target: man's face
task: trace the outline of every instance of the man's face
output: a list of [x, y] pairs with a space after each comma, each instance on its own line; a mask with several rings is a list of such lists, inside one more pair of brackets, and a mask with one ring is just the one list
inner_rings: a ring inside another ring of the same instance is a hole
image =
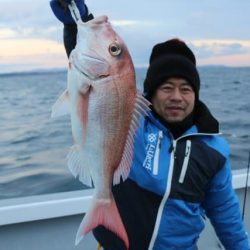
[[151, 101], [154, 108], [157, 113], [166, 121], [170, 123], [179, 122], [183, 121], [193, 110], [195, 102], [195, 94], [192, 88], [185, 79], [181, 78], [171, 77], [164, 81], [164, 83], [158, 88], [153, 96]]

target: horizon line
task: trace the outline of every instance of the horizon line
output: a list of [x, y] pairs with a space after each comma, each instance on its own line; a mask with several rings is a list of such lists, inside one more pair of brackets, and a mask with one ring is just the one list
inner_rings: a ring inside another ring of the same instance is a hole
[[[0, 70], [0, 75], [11, 75], [26, 74], [45, 73], [53, 73], [58, 72], [67, 71], [67, 67], [57, 67], [49, 68], [40, 67], [42, 68], [38, 68], [23, 70], [17, 70], [3, 71], [1, 72]], [[203, 68], [208, 67], [206, 68], [212, 67], [231, 68], [250, 68], [250, 65], [246, 66], [234, 66], [219, 64], [204, 64], [202, 65], [198, 65], [197, 68]], [[135, 69], [147, 69], [149, 65], [145, 64], [139, 64], [134, 66]]]

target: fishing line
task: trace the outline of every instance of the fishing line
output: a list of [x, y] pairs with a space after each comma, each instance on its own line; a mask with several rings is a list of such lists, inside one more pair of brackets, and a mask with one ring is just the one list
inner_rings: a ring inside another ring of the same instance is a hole
[[76, 23], [79, 21], [81, 21], [81, 16], [76, 4], [74, 0], [72, 0], [70, 4], [69, 3], [68, 7], [71, 13], [72, 17]]
[[249, 152], [248, 163], [247, 170], [246, 183], [244, 195], [243, 206], [242, 217], [242, 221], [244, 221], [245, 212], [247, 195], [248, 187], [248, 179], [250, 167], [250, 149]]

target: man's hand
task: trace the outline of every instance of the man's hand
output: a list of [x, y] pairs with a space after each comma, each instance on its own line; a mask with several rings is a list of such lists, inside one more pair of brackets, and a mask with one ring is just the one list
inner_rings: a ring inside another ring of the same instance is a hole
[[[71, 0], [51, 0], [50, 3], [51, 8], [54, 14], [57, 18], [60, 21], [65, 24], [74, 24], [75, 22], [70, 13], [68, 6], [71, 2]], [[82, 21], [85, 22], [89, 21], [89, 20], [93, 19], [93, 15], [91, 14], [89, 14], [88, 9], [84, 2], [84, 0], [75, 0], [75, 2], [80, 13]]]

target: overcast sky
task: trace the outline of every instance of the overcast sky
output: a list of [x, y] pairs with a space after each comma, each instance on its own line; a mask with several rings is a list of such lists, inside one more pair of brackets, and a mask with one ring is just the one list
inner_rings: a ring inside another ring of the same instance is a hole
[[[186, 41], [196, 54], [199, 65], [221, 64], [231, 66], [250, 66], [250, 0], [156, 0], [152, 1], [146, 0], [87, 0], [87, 4], [95, 16], [106, 14], [116, 30], [124, 40], [130, 51], [135, 65], [147, 65], [152, 46], [169, 38], [178, 37]], [[62, 43], [62, 25], [54, 16], [49, 6], [49, 0], [0, 0], [0, 72], [18, 71], [42, 68], [67, 67], [67, 60]]]

